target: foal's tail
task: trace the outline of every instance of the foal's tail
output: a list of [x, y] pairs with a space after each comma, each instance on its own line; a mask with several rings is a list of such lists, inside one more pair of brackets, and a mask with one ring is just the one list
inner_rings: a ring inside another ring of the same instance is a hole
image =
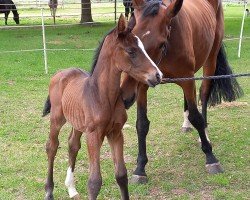
[[42, 117], [43, 117], [49, 114], [51, 109], [51, 104], [49, 94], [48, 96], [44, 106]]
[[[231, 78], [217, 79], [213, 79], [211, 85], [210, 95], [208, 100], [208, 104], [209, 106], [213, 106], [217, 104], [220, 104], [222, 100], [230, 102], [235, 100], [240, 97], [243, 96], [243, 91], [236, 79], [237, 78]], [[222, 45], [217, 56], [217, 61], [216, 70], [214, 75], [216, 76], [223, 75], [228, 75], [232, 74], [232, 69], [231, 69], [227, 60], [226, 54], [225, 50], [224, 45]]]

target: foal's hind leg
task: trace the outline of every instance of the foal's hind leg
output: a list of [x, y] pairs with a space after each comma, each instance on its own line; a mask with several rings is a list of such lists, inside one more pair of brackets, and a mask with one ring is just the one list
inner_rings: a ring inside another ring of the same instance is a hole
[[110, 134], [108, 137], [108, 141], [111, 147], [112, 156], [115, 166], [115, 174], [116, 180], [120, 188], [121, 194], [123, 200], [127, 200], [129, 199], [128, 186], [128, 181], [127, 172], [124, 160], [123, 149], [123, 145], [124, 141], [122, 132], [120, 130], [118, 133]]
[[89, 200], [96, 200], [97, 197], [101, 188], [102, 183], [102, 179], [100, 169], [100, 149], [103, 141], [103, 137], [98, 134], [102, 134], [101, 133], [97, 131], [93, 131], [95, 132], [88, 132], [86, 136], [87, 138], [87, 144], [89, 156], [90, 166], [90, 174], [88, 182], [88, 188]]
[[55, 111], [52, 107], [50, 119], [50, 130], [49, 139], [47, 142], [46, 146], [46, 150], [48, 158], [48, 173], [47, 180], [45, 185], [46, 195], [45, 199], [48, 200], [54, 199], [53, 194], [54, 185], [53, 178], [53, 171], [55, 155], [56, 155], [59, 144], [58, 136], [61, 128], [65, 123], [66, 121], [61, 110], [60, 109]]
[[189, 113], [189, 114], [188, 118], [191, 123], [197, 130], [201, 139], [201, 147], [206, 156], [206, 167], [209, 173], [213, 174], [223, 172], [219, 162], [212, 152], [212, 147], [207, 138], [205, 132], [205, 122], [202, 116], [198, 110], [196, 100], [196, 95], [194, 94], [195, 82], [193, 81], [187, 81], [189, 82], [184, 82], [180, 84], [183, 89], [187, 102]]
[[69, 140], [69, 167], [67, 171], [67, 176], [65, 182], [65, 184], [68, 189], [68, 191], [70, 198], [74, 198], [72, 197], [78, 198], [79, 196], [77, 191], [76, 191], [74, 179], [74, 172], [76, 159], [78, 152], [81, 147], [81, 141], [80, 141], [82, 134], [83, 133], [72, 128], [71, 135], [70, 133]]

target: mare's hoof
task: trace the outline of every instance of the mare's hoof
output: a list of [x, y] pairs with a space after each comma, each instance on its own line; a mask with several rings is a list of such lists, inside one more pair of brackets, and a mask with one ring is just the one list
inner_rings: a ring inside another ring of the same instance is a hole
[[51, 193], [46, 193], [45, 200], [54, 200], [53, 194]]
[[193, 130], [193, 128], [191, 127], [182, 127], [181, 130], [184, 134], [185, 133], [192, 132]]
[[71, 198], [74, 200], [81, 200], [80, 195], [78, 194], [73, 197]]
[[223, 173], [224, 171], [222, 167], [219, 162], [218, 163], [208, 164], [206, 164], [206, 168], [208, 173], [211, 174]]
[[130, 182], [130, 183], [141, 184], [145, 184], [149, 181], [148, 180], [147, 176], [132, 175]]

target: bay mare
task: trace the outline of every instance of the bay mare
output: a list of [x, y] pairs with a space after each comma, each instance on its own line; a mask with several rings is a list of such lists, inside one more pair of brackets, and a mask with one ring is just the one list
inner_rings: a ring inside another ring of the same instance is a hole
[[160, 83], [162, 78], [162, 74], [146, 52], [142, 43], [138, 37], [131, 32], [134, 24], [127, 26], [125, 17], [121, 15], [117, 27], [108, 34], [100, 45], [95, 57], [92, 69], [91, 74], [79, 69], [68, 69], [60, 71], [53, 76], [50, 82], [49, 91], [49, 95], [44, 107], [43, 116], [50, 114], [50, 129], [49, 138], [46, 147], [48, 158], [48, 174], [45, 187], [46, 193], [45, 199], [54, 199], [53, 194], [54, 185], [53, 178], [53, 171], [54, 161], [59, 143], [58, 137], [61, 127], [67, 122], [71, 123], [72, 129], [69, 139], [69, 166], [65, 183], [68, 189], [70, 198], [79, 198], [79, 194], [76, 190], [74, 180], [74, 173], [76, 157], [81, 146], [80, 139], [83, 132], [85, 131], [90, 165], [90, 174], [88, 182], [88, 192], [90, 200], [96, 199], [102, 184], [102, 179], [100, 169], [100, 148], [106, 135], [110, 145], [115, 168], [115, 174], [116, 180], [120, 188], [122, 199], [129, 199], [127, 172], [124, 161], [123, 152], [123, 136], [122, 129], [127, 119], [125, 107], [121, 97], [120, 84], [122, 72], [126, 72], [137, 80], [152, 87]]
[[9, 16], [11, 10], [12, 12], [14, 17], [13, 18], [17, 25], [18, 23], [19, 25], [19, 15], [16, 7], [13, 1], [11, 0], [0, 0], [0, 13], [4, 13], [5, 17], [5, 25], [7, 25], [8, 16]]
[[[204, 76], [221, 75], [227, 75], [233, 73], [228, 63], [222, 42], [224, 34], [224, 22], [222, 0], [177, 0], [173, 1], [167, 0], [160, 1], [156, 0], [147, 1], [141, 0], [133, 0], [134, 16], [131, 20], [136, 20], [136, 25], [133, 31], [142, 41], [148, 54], [155, 62], [163, 73], [165, 77], [173, 78], [190, 77], [194, 77], [195, 73], [202, 67]], [[231, 79], [203, 80], [200, 90], [200, 96], [202, 107], [202, 114], [198, 111], [197, 107], [195, 81], [175, 82], [183, 89], [184, 97], [184, 121], [182, 127], [183, 131], [189, 131], [193, 127], [198, 131], [201, 142], [201, 148], [205, 155], [207, 171], [212, 174], [222, 172], [223, 170], [218, 159], [214, 155], [208, 136], [207, 109], [208, 104], [213, 105], [226, 101], [233, 101], [242, 95], [242, 91], [235, 78]], [[136, 125], [138, 137], [138, 150], [137, 167], [134, 173], [132, 181], [141, 183], [147, 181], [147, 176], [145, 171], [145, 167], [148, 161], [146, 150], [146, 139], [149, 129], [149, 121], [147, 115], [147, 94], [148, 86], [137, 82], [131, 77], [127, 76], [122, 85], [123, 95], [123, 99], [127, 108], [131, 106], [136, 98], [137, 102], [137, 120]]]

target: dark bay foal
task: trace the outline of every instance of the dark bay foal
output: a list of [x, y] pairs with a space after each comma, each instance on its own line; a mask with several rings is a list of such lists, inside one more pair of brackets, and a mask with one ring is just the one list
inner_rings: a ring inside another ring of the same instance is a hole
[[79, 195], [75, 187], [74, 178], [74, 173], [76, 158], [78, 152], [80, 148], [80, 139], [83, 132], [85, 132], [86, 136], [90, 167], [90, 174], [88, 182], [88, 187], [89, 199], [93, 200], [96, 199], [101, 188], [102, 180], [100, 169], [100, 151], [105, 135], [110, 145], [115, 168], [115, 176], [121, 192], [122, 199], [129, 199], [127, 172], [124, 161], [123, 150], [123, 137], [122, 128], [127, 119], [126, 111], [121, 96], [120, 84], [121, 78], [121, 73], [125, 72], [136, 79], [136, 80], [153, 87], [161, 82], [162, 74], [146, 52], [142, 43], [138, 37], [131, 32], [132, 25], [127, 26], [125, 18], [121, 14], [117, 27], [108, 34], [100, 45], [95, 58], [91, 74], [78, 69], [68, 69], [60, 71], [53, 76], [50, 82], [48, 98], [46, 102], [43, 115], [50, 113], [50, 132], [48, 141], [46, 147], [48, 158], [48, 174], [45, 187], [46, 193], [46, 200], [53, 199], [53, 191], [54, 187], [53, 176], [54, 159], [58, 148], [59, 142], [58, 137], [61, 127], [68, 121], [72, 126], [72, 130], [69, 139], [69, 166], [65, 183], [71, 198]]

